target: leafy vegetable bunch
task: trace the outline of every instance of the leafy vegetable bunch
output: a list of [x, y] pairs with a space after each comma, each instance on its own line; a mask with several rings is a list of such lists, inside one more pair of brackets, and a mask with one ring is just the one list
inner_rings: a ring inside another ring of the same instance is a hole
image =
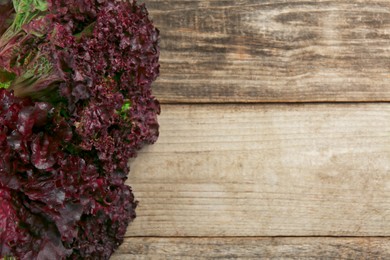
[[0, 0], [0, 238], [0, 258], [10, 256], [20, 259], [108, 259], [123, 240], [128, 223], [135, 218], [136, 202], [130, 188], [125, 183], [129, 171], [128, 162], [144, 144], [153, 144], [158, 138], [157, 116], [160, 112], [159, 102], [152, 96], [151, 85], [159, 73], [159, 33], [150, 20], [145, 6], [132, 1], [82, 0]]

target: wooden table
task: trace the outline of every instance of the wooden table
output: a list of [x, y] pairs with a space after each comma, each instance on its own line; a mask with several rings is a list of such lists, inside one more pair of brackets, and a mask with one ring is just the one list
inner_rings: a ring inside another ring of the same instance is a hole
[[111, 259], [183, 259], [310, 258], [390, 259], [390, 1], [346, 0], [331, 1], [245, 0], [148, 0], [147, 6], [156, 25], [161, 31], [161, 75], [155, 84], [154, 93], [162, 103], [161, 134], [157, 143], [142, 150], [137, 158], [132, 161], [129, 181], [139, 202], [138, 217], [130, 226], [124, 243]]

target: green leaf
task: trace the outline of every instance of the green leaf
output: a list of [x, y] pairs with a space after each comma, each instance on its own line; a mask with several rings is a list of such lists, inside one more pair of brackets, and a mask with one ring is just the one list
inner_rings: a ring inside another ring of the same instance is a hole
[[7, 82], [4, 82], [6, 83], [0, 82], [0, 88], [7, 88], [11, 85], [11, 81]]
[[131, 102], [130, 101], [126, 101], [128, 102], [125, 102], [121, 108], [121, 112], [124, 113], [125, 113], [129, 110], [131, 106]]
[[38, 16], [43, 15], [46, 10], [47, 12], [48, 6], [48, 2], [45, 0], [14, 0], [13, 3], [16, 14], [14, 19], [12, 23], [5, 33], [2, 36], [0, 42], [0, 46], [4, 45], [8, 40], [22, 31], [22, 27]]
[[12, 82], [15, 78], [15, 74], [11, 73], [8, 72], [0, 69], [0, 88], [6, 88], [10, 87], [10, 86]]
[[124, 104], [122, 105], [121, 110], [117, 112], [123, 119], [126, 119], [128, 116], [128, 112], [130, 109], [132, 104], [131, 101], [127, 100], [126, 100]]
[[14, 73], [11, 73], [5, 70], [2, 70], [0, 67], [0, 82], [4, 83], [7, 82], [14, 80], [16, 76]]

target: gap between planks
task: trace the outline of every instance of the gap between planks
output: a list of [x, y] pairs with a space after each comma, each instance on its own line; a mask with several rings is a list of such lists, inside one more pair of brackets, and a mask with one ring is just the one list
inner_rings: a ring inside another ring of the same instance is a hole
[[292, 236], [294, 235], [285, 236], [281, 235], [271, 236], [250, 235], [244, 236], [173, 236], [145, 236], [141, 235], [137, 236], [137, 235], [130, 236], [126, 235], [123, 239], [133, 239], [131, 238], [138, 239], [226, 239], [247, 239], [245, 238], [253, 239], [282, 238], [337, 238], [348, 238], [352, 239], [365, 238], [370, 238], [374, 239], [377, 238], [379, 239], [386, 238], [390, 239], [390, 235], [376, 236], [369, 236], [371, 235], [363, 236], [358, 236], [324, 235], [308, 235]]
[[[214, 102], [206, 101], [202, 102], [202, 101], [198, 102], [188, 101], [165, 101], [164, 100], [160, 101], [160, 105], [173, 105], [171, 106], [179, 105], [177, 106], [184, 105], [194, 105], [194, 106], [198, 105], [202, 106], [203, 105], [244, 105], [242, 106], [249, 105], [306, 105], [339, 105], [368, 104], [390, 104], [390, 100], [368, 101], [361, 100], [355, 101], [246, 101], [248, 102], [242, 101], [212, 101]], [[158, 99], [159, 101], [159, 97], [155, 97]]]

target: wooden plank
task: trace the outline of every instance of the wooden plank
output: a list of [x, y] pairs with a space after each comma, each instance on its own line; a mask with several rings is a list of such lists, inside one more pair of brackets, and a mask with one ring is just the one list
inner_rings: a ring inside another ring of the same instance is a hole
[[390, 259], [390, 238], [347, 238], [308, 237], [304, 238], [127, 238], [124, 243], [112, 258], [112, 260], [133, 259], [230, 259]]
[[128, 236], [341, 236], [390, 236], [390, 104], [341, 104], [333, 105], [317, 104], [283, 105], [164, 105], [160, 116], [161, 134], [157, 144], [147, 147], [140, 152], [139, 157], [132, 161], [129, 181], [139, 202], [138, 217], [128, 230]]
[[161, 32], [161, 75], [155, 85], [154, 93], [163, 102], [280, 102], [335, 101], [390, 101], [390, 2], [365, 0], [358, 1], [342, 0], [333, 1], [281, 0], [185, 0], [147, 0], [151, 16]]

